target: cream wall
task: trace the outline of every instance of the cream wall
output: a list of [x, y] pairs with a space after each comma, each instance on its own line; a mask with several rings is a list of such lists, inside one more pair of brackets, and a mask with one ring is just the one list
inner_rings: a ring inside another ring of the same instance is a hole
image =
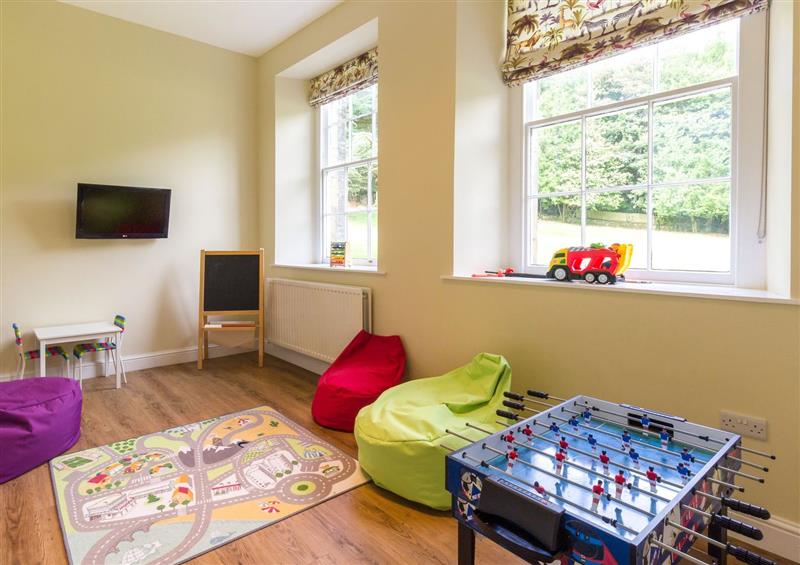
[[504, 45], [497, 39], [503, 37], [504, 13], [490, 4], [483, 3], [457, 10], [456, 31], [455, 107], [453, 207], [453, 273], [480, 272], [487, 268], [517, 264], [509, 252], [510, 224], [514, 218], [510, 208], [520, 211], [510, 190], [509, 151], [518, 146], [510, 143], [510, 106], [517, 99], [499, 78]]
[[275, 112], [274, 117], [276, 137], [281, 142], [275, 146], [277, 173], [283, 180], [274, 197], [281, 214], [276, 218], [275, 231], [275, 262], [295, 264], [313, 263], [318, 253], [318, 230], [307, 228], [319, 212], [316, 194], [318, 187], [318, 177], [315, 141], [316, 114], [307, 102], [308, 90], [308, 80], [293, 78], [277, 77], [275, 81]]
[[[584, 393], [648, 406], [716, 426], [720, 408], [769, 417], [770, 442], [759, 447], [779, 453], [766, 487], [749, 487], [747, 499], [766, 504], [780, 517], [800, 522], [800, 416], [800, 309], [796, 306], [607, 292], [582, 292], [560, 287], [534, 288], [441, 280], [453, 269], [453, 240], [454, 226], [455, 192], [471, 178], [465, 171], [472, 148], [463, 133], [481, 130], [464, 101], [479, 100], [482, 91], [499, 91], [475, 79], [497, 80], [494, 56], [470, 58], [456, 47], [497, 51], [503, 38], [499, 2], [415, 3], [346, 2], [256, 61], [249, 58], [69, 6], [48, 3], [2, 4], [2, 205], [0, 298], [4, 368], [13, 363], [8, 325], [13, 319], [27, 326], [111, 317], [116, 310], [128, 314], [127, 355], [192, 347], [196, 317], [198, 248], [263, 246], [274, 262], [276, 185], [286, 180], [276, 174], [275, 76], [360, 25], [379, 17], [380, 81], [380, 267], [386, 276], [270, 268], [269, 275], [367, 286], [375, 290], [375, 331], [402, 335], [408, 352], [411, 378], [442, 373], [483, 350], [505, 354], [514, 368], [516, 389], [535, 386], [564, 395]], [[82, 241], [74, 239], [75, 183], [79, 181], [170, 187], [174, 190], [170, 239], [151, 241]], [[793, 175], [793, 248], [800, 249], [800, 175]], [[800, 138], [800, 70], [794, 58], [794, 139]], [[795, 53], [800, 45], [800, 10], [794, 10]], [[793, 169], [800, 170], [800, 143], [793, 146]], [[799, 261], [793, 263], [795, 297], [800, 286]], [[502, 177], [478, 170], [497, 188]]]
[[[487, 81], [498, 80], [490, 58], [475, 58], [473, 68], [457, 54], [456, 45], [471, 40], [495, 52], [503, 39], [499, 3], [409, 3], [351, 2], [338, 7], [259, 59], [260, 212], [260, 242], [270, 256], [274, 251], [275, 186], [284, 180], [275, 173], [274, 76], [362, 23], [379, 16], [380, 81], [379, 85], [381, 182], [379, 262], [386, 276], [339, 272], [333, 273], [271, 268], [268, 275], [373, 287], [376, 332], [401, 334], [408, 352], [410, 377], [438, 374], [464, 363], [481, 350], [505, 354], [513, 367], [515, 389], [535, 386], [562, 395], [581, 393], [652, 407], [710, 425], [718, 425], [720, 408], [769, 417], [769, 442], [748, 442], [779, 454], [766, 486], [748, 487], [747, 500], [766, 504], [776, 515], [797, 523], [800, 518], [800, 489], [797, 470], [800, 466], [800, 310], [799, 306], [579, 290], [561, 287], [530, 287], [441, 280], [453, 270], [454, 191], [465, 176], [453, 169], [461, 164], [454, 154], [457, 133], [470, 125], [456, 102], [467, 97], [470, 81], [455, 73], [483, 72]], [[800, 187], [795, 174], [795, 201], [800, 200]], [[796, 203], [793, 224], [800, 225]], [[795, 19], [795, 41], [800, 30]], [[794, 168], [800, 164], [795, 152]], [[795, 139], [800, 134], [795, 121]]]
[[[199, 248], [245, 248], [257, 245], [256, 179], [256, 66], [255, 59], [67, 5], [47, 2], [2, 3], [2, 203], [0, 307], [3, 371], [13, 370], [13, 342], [9, 324], [15, 320], [29, 330], [34, 326], [113, 318], [116, 312], [124, 313], [130, 322], [123, 349], [126, 357], [193, 347], [197, 317]], [[170, 238], [163, 240], [75, 240], [76, 182], [87, 182], [172, 188]], [[28, 330], [27, 346], [35, 344]]]

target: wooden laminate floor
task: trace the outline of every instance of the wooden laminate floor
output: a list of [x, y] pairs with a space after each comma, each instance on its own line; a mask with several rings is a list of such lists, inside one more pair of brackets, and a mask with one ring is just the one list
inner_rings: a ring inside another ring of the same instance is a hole
[[[317, 376], [268, 356], [264, 368], [258, 369], [252, 353], [211, 360], [203, 371], [197, 371], [193, 363], [129, 373], [128, 384], [119, 390], [113, 389], [113, 378], [85, 380], [82, 436], [71, 452], [257, 406], [269, 405], [351, 455], [357, 456], [353, 434], [329, 430], [314, 424], [309, 410]], [[229, 564], [360, 563], [398, 563], [431, 564], [456, 562], [456, 522], [449, 515], [406, 502], [370, 483], [192, 560], [195, 565]], [[47, 464], [0, 486], [0, 565], [62, 564], [67, 562]], [[479, 538], [477, 542], [477, 563], [513, 565], [522, 561], [494, 544]]]

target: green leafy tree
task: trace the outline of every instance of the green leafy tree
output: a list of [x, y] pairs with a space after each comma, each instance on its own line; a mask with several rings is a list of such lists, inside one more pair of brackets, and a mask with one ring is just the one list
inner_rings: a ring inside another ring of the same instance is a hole
[[[646, 223], [647, 193], [642, 190], [618, 190], [622, 187], [647, 184], [648, 180], [648, 127], [653, 131], [653, 179], [656, 183], [689, 181], [684, 185], [657, 188], [653, 192], [653, 221], [656, 229], [703, 233], [728, 234], [730, 217], [730, 186], [728, 182], [695, 182], [699, 179], [723, 178], [731, 175], [731, 92], [726, 86], [717, 90], [655, 104], [651, 118], [646, 105], [586, 119], [586, 183], [588, 190], [619, 189], [590, 195], [586, 199], [587, 214], [593, 224], [628, 225], [622, 218], [636, 218], [639, 225]], [[533, 162], [533, 189], [540, 196], [537, 215], [540, 219], [578, 225], [581, 221], [581, 179], [583, 131], [580, 119], [534, 130], [529, 145]], [[546, 78], [535, 84], [537, 117], [544, 118], [584, 109], [591, 99], [593, 104], [621, 101], [648, 93], [652, 90], [652, 59], [632, 52], [624, 64], [602, 64], [590, 73], [583, 67]], [[658, 84], [661, 91], [729, 75], [735, 64], [734, 43], [726, 39], [724, 31], [718, 31], [700, 48], [691, 49], [680, 42], [663, 51], [658, 60]], [[553, 192], [573, 192], [569, 196], [547, 197]]]

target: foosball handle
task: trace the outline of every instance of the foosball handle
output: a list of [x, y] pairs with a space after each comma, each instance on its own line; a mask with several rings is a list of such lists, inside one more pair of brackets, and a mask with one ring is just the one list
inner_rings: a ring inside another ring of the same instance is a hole
[[516, 421], [519, 420], [519, 416], [516, 414], [508, 411], [502, 410], [497, 410], [496, 413], [498, 416]]
[[502, 403], [504, 406], [520, 411], [524, 409], [525, 407], [523, 404], [515, 402], [508, 400], [504, 400]]
[[534, 397], [544, 399], [549, 399], [549, 394], [545, 392], [538, 391], [529, 389], [528, 391], [527, 389], [527, 394]]
[[727, 553], [742, 562], [751, 565], [776, 565], [776, 562], [766, 558], [745, 548], [728, 543], [727, 546]]
[[712, 514], [712, 522], [724, 528], [750, 538], [757, 540], [763, 539], [763, 533], [757, 528], [751, 525], [720, 514]]
[[722, 497], [721, 504], [735, 511], [739, 512], [766, 520], [770, 519], [771, 515], [769, 511], [765, 508], [736, 499], [726, 497]]
[[524, 396], [520, 394], [509, 391], [507, 391], [503, 393], [504, 397], [508, 398], [513, 400], [522, 401], [524, 400]]

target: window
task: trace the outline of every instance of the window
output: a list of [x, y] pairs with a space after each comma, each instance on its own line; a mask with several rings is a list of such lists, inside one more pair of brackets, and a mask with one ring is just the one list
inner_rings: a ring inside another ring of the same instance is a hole
[[348, 241], [350, 250], [350, 256], [355, 264], [377, 264], [378, 223], [378, 208], [377, 85], [373, 85], [320, 107], [321, 217], [322, 249], [323, 261], [329, 261], [331, 242]]
[[736, 137], [738, 87], [742, 72], [739, 66], [739, 20], [733, 20], [526, 84], [524, 93], [525, 193], [525, 256], [526, 271], [544, 273], [553, 254], [561, 248], [596, 243], [634, 243], [631, 278], [733, 284], [736, 271], [736, 228], [743, 214], [759, 213], [737, 209], [737, 153], [743, 150]]

